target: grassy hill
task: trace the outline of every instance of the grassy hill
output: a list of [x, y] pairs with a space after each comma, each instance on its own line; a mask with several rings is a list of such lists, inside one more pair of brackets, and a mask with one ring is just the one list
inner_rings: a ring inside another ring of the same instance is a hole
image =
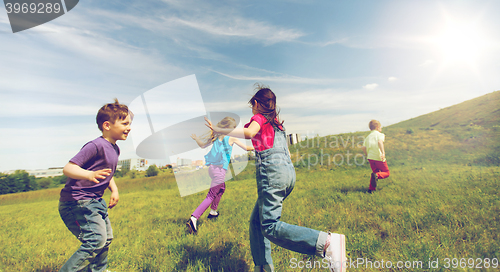
[[[385, 147], [389, 165], [398, 165], [445, 164], [449, 163], [471, 165], [500, 165], [500, 90], [447, 108], [382, 128], [386, 136]], [[365, 137], [370, 131], [360, 132], [319, 137], [297, 144], [290, 148], [294, 161], [299, 161], [297, 165], [300, 169], [303, 160], [310, 161], [308, 168], [315, 167], [326, 167], [332, 169], [341, 166], [347, 166], [347, 159], [351, 153], [353, 158], [361, 152], [361, 145]], [[296, 155], [301, 154], [302, 160]], [[345, 163], [340, 163], [343, 157]], [[317, 157], [318, 162], [314, 163]]]
[[[348, 258], [355, 262], [356, 271], [374, 271], [376, 266], [392, 264], [392, 268], [379, 270], [410, 271], [448, 271], [453, 268], [464, 270], [478, 268], [498, 269], [500, 256], [500, 168], [498, 164], [498, 136], [499, 91], [473, 100], [384, 128], [386, 136], [386, 150], [391, 177], [379, 181], [379, 190], [372, 194], [367, 193], [370, 171], [361, 153], [360, 145], [368, 131], [313, 138], [290, 147], [297, 174], [297, 182], [294, 191], [284, 203], [282, 218], [285, 222], [321, 230], [346, 234]], [[195, 236], [186, 233], [185, 221], [205, 197], [207, 191], [180, 198], [175, 178], [171, 173], [163, 172], [157, 177], [116, 178], [120, 193], [120, 203], [109, 212], [115, 236], [109, 255], [109, 271], [253, 271], [248, 234], [248, 220], [257, 196], [253, 163], [250, 162], [244, 172], [227, 183], [227, 189], [219, 205], [221, 215], [217, 221], [209, 221], [204, 214], [199, 221], [199, 233]], [[57, 210], [59, 189], [48, 189], [0, 196], [0, 272], [21, 271], [49, 272], [58, 270], [80, 244], [63, 225]], [[311, 271], [310, 266], [321, 272], [321, 259], [292, 252], [273, 245], [273, 260], [277, 271]], [[460, 113], [468, 118], [455, 118]], [[110, 196], [108, 191], [104, 197], [107, 202]]]
[[500, 127], [500, 91], [496, 91], [458, 104], [427, 114], [392, 125], [391, 128], [416, 128], [420, 129], [433, 128], [451, 128], [476, 126], [480, 126], [486, 128]]
[[392, 125], [386, 128], [386, 133], [396, 140], [393, 148], [396, 160], [425, 161], [466, 164], [471, 165], [500, 165], [500, 90], [450, 107]]

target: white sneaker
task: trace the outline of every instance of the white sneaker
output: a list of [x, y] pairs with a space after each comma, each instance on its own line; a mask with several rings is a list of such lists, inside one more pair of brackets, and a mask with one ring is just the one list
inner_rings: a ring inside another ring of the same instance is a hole
[[197, 234], [197, 225], [196, 227], [197, 219], [195, 217], [191, 216], [189, 220], [188, 218], [186, 225], [187, 224], [189, 232], [192, 234]]
[[345, 239], [345, 235], [341, 234], [331, 233], [329, 235], [330, 243], [326, 251], [325, 256], [329, 261], [329, 267], [331, 272], [345, 272], [347, 264], [346, 253]]

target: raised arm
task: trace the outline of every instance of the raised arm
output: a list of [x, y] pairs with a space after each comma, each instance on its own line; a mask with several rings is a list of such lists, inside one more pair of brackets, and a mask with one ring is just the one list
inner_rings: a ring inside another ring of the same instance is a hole
[[97, 183], [101, 182], [97, 179], [104, 179], [111, 174], [112, 169], [105, 169], [94, 171], [85, 170], [76, 164], [72, 162], [68, 162], [63, 169], [63, 174], [68, 177], [73, 179], [88, 180]]
[[256, 121], [252, 121], [249, 126], [250, 127], [245, 128], [227, 129], [222, 128], [215, 126], [213, 126], [211, 122], [206, 118], [205, 117], [206, 123], [207, 121], [206, 126], [208, 127], [215, 132], [218, 133], [238, 138], [249, 139], [253, 138], [260, 130], [260, 126]]
[[248, 146], [242, 143], [241, 141], [234, 137], [230, 137], [229, 140], [229, 144], [231, 145], [235, 144], [239, 146], [241, 148], [247, 151], [253, 151], [254, 149], [254, 147], [252, 146]]

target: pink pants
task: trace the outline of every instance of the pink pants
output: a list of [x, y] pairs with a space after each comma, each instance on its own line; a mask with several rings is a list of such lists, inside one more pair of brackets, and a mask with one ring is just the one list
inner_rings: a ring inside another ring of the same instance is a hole
[[[388, 178], [390, 174], [388, 166], [386, 162], [374, 160], [367, 160], [369, 161], [372, 172], [377, 174], [378, 179], [383, 179]], [[370, 183], [369, 190], [376, 190], [376, 185], [371, 182]]]
[[209, 174], [212, 179], [211, 187], [206, 197], [193, 213], [192, 216], [199, 219], [210, 205], [212, 210], [217, 210], [218, 205], [221, 198], [225, 190], [225, 184], [224, 180], [225, 178], [226, 170], [221, 166], [209, 165]]

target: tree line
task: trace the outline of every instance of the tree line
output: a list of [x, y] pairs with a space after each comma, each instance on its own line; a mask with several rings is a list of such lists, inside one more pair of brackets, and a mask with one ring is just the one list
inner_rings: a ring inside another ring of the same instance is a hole
[[[29, 173], [23, 170], [17, 170], [12, 174], [6, 174], [0, 173], [0, 195], [44, 189], [60, 187], [60, 185], [66, 183], [67, 179], [66, 175], [51, 177], [38, 178], [29, 175]], [[140, 177], [153, 177], [158, 175], [160, 171], [165, 171], [164, 169], [160, 169], [155, 165], [151, 165], [144, 173], [134, 170], [123, 169], [122, 171], [116, 171], [114, 177], [127, 177], [132, 179]]]
[[61, 184], [66, 184], [67, 177], [63, 175], [62, 176], [52, 177], [36, 178], [23, 170], [17, 170], [12, 174], [6, 174], [0, 173], [0, 194], [7, 194], [37, 190], [57, 187]]

